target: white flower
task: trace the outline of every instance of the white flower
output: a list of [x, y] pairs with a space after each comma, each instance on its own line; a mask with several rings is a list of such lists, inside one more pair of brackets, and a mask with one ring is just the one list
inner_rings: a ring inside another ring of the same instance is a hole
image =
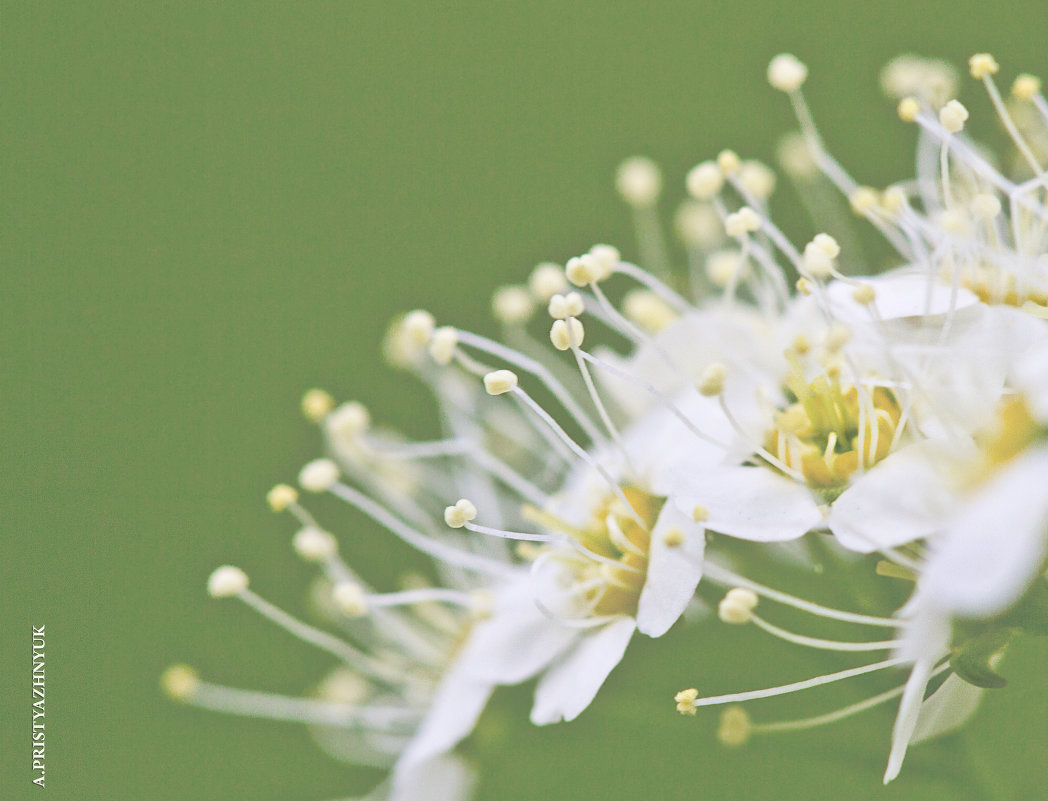
[[[495, 687], [538, 679], [531, 719], [536, 725], [574, 719], [591, 703], [637, 633], [663, 636], [693, 603], [700, 580], [728, 588], [717, 612], [726, 625], [750, 625], [797, 646], [849, 653], [881, 653], [874, 662], [767, 689], [705, 698], [692, 688], [675, 697], [680, 712], [800, 691], [874, 672], [910, 667], [906, 683], [843, 709], [791, 721], [756, 723], [734, 705], [721, 718], [721, 742], [740, 746], [752, 735], [824, 725], [901, 696], [885, 781], [897, 775], [908, 745], [961, 724], [979, 696], [965, 685], [965, 654], [978, 671], [996, 643], [953, 630], [959, 618], [978, 618], [993, 635], [996, 617], [1019, 603], [1038, 579], [1047, 548], [1048, 494], [1030, 491], [1048, 470], [1044, 430], [1048, 408], [1048, 217], [1039, 156], [1004, 107], [993, 83], [996, 61], [982, 53], [972, 64], [1033, 178], [1019, 183], [998, 170], [964, 133], [971, 112], [953, 98], [953, 74], [939, 63], [903, 58], [883, 74], [885, 89], [900, 96], [899, 117], [921, 128], [917, 177], [882, 191], [859, 185], [827, 151], [802, 97], [808, 68], [792, 55], [776, 56], [767, 76], [793, 102], [802, 131], [786, 150], [793, 180], [829, 182], [896, 250], [897, 269], [868, 278], [848, 230], [820, 231], [801, 247], [778, 227], [767, 204], [777, 182], [769, 168], [726, 150], [688, 173], [689, 200], [678, 218], [688, 258], [687, 276], [672, 267], [655, 211], [663, 180], [654, 163], [636, 157], [623, 164], [616, 184], [633, 211], [645, 269], [625, 260], [614, 246], [598, 244], [560, 266], [543, 262], [524, 285], [497, 289], [492, 306], [508, 345], [412, 310], [394, 323], [384, 345], [390, 363], [414, 372], [437, 399], [441, 437], [416, 443], [375, 423], [359, 401], [338, 406], [325, 391], [307, 392], [302, 411], [324, 431], [326, 455], [302, 468], [301, 488], [339, 498], [408, 546], [432, 558], [434, 580], [379, 593], [340, 559], [337, 543], [284, 485], [269, 493], [270, 506], [300, 519], [294, 548], [324, 574], [320, 598], [341, 637], [299, 621], [253, 593], [244, 572], [226, 565], [209, 582], [215, 597], [237, 597], [292, 634], [329, 652], [343, 663], [311, 699], [285, 698], [209, 685], [182, 669], [164, 679], [172, 695], [204, 707], [309, 722], [325, 747], [357, 761], [393, 766], [385, 791], [394, 799], [469, 793], [470, 773], [452, 752], [471, 733]], [[897, 614], [872, 615], [824, 606], [751, 581], [737, 539], [769, 544], [829, 532], [840, 559], [853, 564], [874, 553], [882, 576], [916, 582], [912, 598]], [[830, 640], [788, 630], [763, 616], [768, 603], [783, 604], [823, 618], [891, 631], [891, 639]], [[1027, 81], [1018, 97], [1042, 110], [1043, 98]], [[988, 446], [985, 432], [994, 419], [1004, 419], [1004, 433]], [[550, 318], [536, 337], [535, 310], [546, 307]]]

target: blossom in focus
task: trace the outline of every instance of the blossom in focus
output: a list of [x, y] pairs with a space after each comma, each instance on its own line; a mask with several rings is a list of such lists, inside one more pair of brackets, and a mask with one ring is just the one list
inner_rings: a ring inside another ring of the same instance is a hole
[[[419, 309], [396, 319], [384, 344], [390, 364], [414, 373], [434, 396], [443, 429], [436, 439], [415, 443], [377, 422], [359, 401], [338, 404], [324, 391], [307, 392], [302, 410], [322, 431], [325, 455], [302, 468], [300, 488], [337, 497], [432, 563], [428, 579], [378, 591], [340, 557], [337, 542], [287, 484], [273, 488], [269, 505], [298, 519], [295, 550], [320, 570], [324, 629], [294, 618], [256, 595], [239, 568], [221, 567], [208, 582], [212, 596], [238, 598], [293, 635], [329, 652], [340, 664], [310, 698], [282, 697], [207, 684], [183, 667], [166, 676], [166, 689], [180, 700], [221, 711], [306, 722], [326, 749], [353, 761], [390, 767], [389, 798], [412, 798], [420, 786], [441, 786], [449, 799], [469, 795], [472, 772], [453, 751], [470, 734], [495, 688], [536, 679], [532, 723], [572, 721], [590, 705], [636, 634], [661, 637], [716, 587], [720, 622], [755, 626], [777, 639], [827, 652], [880, 655], [872, 662], [763, 690], [702, 697], [696, 688], [678, 692], [676, 706], [684, 714], [721, 704], [720, 741], [739, 746], [752, 736], [825, 725], [900, 698], [885, 781], [898, 775], [907, 746], [959, 726], [995, 679], [994, 667], [1014, 630], [1036, 628], [1035, 616], [1019, 614], [1043, 588], [1048, 534], [1048, 321], [1048, 179], [1042, 165], [1048, 110], [1038, 84], [1021, 75], [1007, 104], [995, 85], [996, 61], [982, 53], [970, 65], [1021, 159], [1015, 171], [1003, 172], [965, 132], [970, 111], [957, 100], [958, 76], [944, 64], [905, 56], [888, 67], [881, 82], [899, 101], [898, 116], [918, 127], [917, 176], [880, 191], [861, 185], [831, 156], [801, 93], [809, 70], [793, 56], [778, 56], [768, 68], [769, 83], [789, 96], [801, 127], [780, 149], [784, 168], [805, 202], [840, 202], [876, 230], [895, 253], [891, 270], [871, 276], [852, 226], [814, 213], [819, 232], [802, 245], [791, 241], [769, 210], [777, 178], [768, 166], [726, 150], [687, 173], [687, 200], [674, 219], [688, 259], [684, 271], [670, 257], [657, 212], [664, 179], [649, 159], [631, 158], [617, 172], [617, 188], [635, 214], [641, 265], [602, 243], [559, 264], [539, 264], [526, 283], [498, 289], [491, 301], [500, 339], [448, 325]], [[790, 541], [830, 548], [843, 563], [868, 568], [880, 581], [913, 583], [909, 601], [899, 609], [841, 610], [753, 581], [740, 540], [761, 544]], [[883, 671], [909, 670], [906, 682], [845, 708], [794, 720], [756, 723], [739, 704]], [[888, 634], [838, 641], [793, 631], [764, 616], [775, 605]]]

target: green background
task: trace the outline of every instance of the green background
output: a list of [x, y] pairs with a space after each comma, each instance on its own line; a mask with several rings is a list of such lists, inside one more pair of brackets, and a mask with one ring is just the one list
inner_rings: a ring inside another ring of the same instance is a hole
[[[889, 57], [908, 50], [960, 60], [988, 48], [1013, 72], [1045, 70], [1042, 2], [665, 3], [55, 2], [2, 2], [2, 284], [3, 455], [2, 798], [30, 798], [28, 693], [30, 625], [47, 626], [47, 790], [53, 799], [238, 799], [319, 801], [363, 791], [375, 777], [330, 761], [294, 726], [229, 718], [177, 706], [160, 695], [156, 677], [171, 661], [188, 661], [214, 680], [297, 693], [329, 663], [241, 609], [206, 598], [203, 581], [217, 563], [240, 563], [267, 597], [300, 611], [310, 571], [289, 552], [290, 522], [265, 509], [263, 493], [317, 452], [317, 436], [296, 412], [301, 391], [315, 384], [368, 403], [380, 418], [421, 437], [434, 430], [433, 413], [413, 382], [384, 368], [377, 346], [389, 316], [422, 305], [444, 320], [485, 329], [490, 292], [546, 259], [562, 260], [601, 239], [632, 248], [628, 215], [611, 190], [612, 170], [623, 156], [645, 152], [663, 164], [673, 200], [686, 167], [726, 146], [764, 158], [791, 123], [786, 102], [763, 82], [768, 57], [792, 49], [812, 67], [809, 95], [829, 144], [860, 180], [879, 185], [907, 174], [912, 141], [877, 91], [876, 72]], [[635, 646], [597, 704], [578, 724], [538, 731], [520, 724], [524, 696], [507, 692], [485, 721], [476, 746], [490, 772], [484, 798], [664, 799], [1037, 798], [1039, 790], [1021, 778], [1045, 753], [1044, 647], [1020, 647], [1009, 664], [1015, 676], [1043, 671], [1039, 686], [1016, 681], [989, 704], [966, 735], [917, 750], [896, 786], [879, 787], [891, 712], [885, 709], [838, 728], [726, 752], [712, 740], [712, 720], [684, 720], [672, 714], [669, 694], [708, 675], [725, 691], [805, 675], [813, 661], [747, 633], [721, 631], [700, 642], [686, 631]], [[411, 559], [361, 519], [331, 513], [349, 556], [380, 584]], [[824, 696], [823, 704], [860, 697], [857, 687]], [[783, 192], [778, 207], [792, 221], [791, 196]]]

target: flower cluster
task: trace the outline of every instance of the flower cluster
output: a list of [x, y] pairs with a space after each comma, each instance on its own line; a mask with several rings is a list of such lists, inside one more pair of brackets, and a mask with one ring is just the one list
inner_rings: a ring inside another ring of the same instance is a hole
[[[179, 700], [212, 709], [307, 722], [326, 748], [361, 763], [392, 766], [382, 797], [456, 799], [469, 795], [473, 775], [453, 750], [472, 730], [494, 688], [536, 679], [531, 721], [539, 725], [572, 720], [586, 710], [636, 634], [659, 638], [700, 603], [696, 593], [719, 587], [718, 615], [701, 625], [751, 625], [800, 647], [874, 655], [865, 664], [766, 689], [705, 697], [695, 688], [676, 693], [680, 713], [724, 704], [718, 738], [730, 746], [757, 735], [822, 726], [899, 698], [885, 782], [898, 775], [908, 745], [957, 728], [975, 708], [984, 689], [1001, 685], [996, 664], [1016, 632], [1048, 629], [1048, 188], [1048, 105], [1036, 77], [1019, 75], [1006, 101], [995, 83], [998, 63], [981, 53], [968, 64], [1015, 149], [1014, 163], [1002, 165], [966, 133], [969, 111], [956, 98], [960, 79], [949, 64], [899, 57], [882, 74], [884, 90], [898, 99], [899, 118], [918, 127], [916, 177], [879, 190], [858, 184], [826, 149], [802, 93], [808, 69], [792, 55], [773, 58], [767, 78], [793, 105], [800, 127], [779, 148], [782, 166], [823, 231], [798, 246], [768, 212], [777, 177], [769, 167], [726, 150], [691, 170], [676, 221], [688, 266], [674, 266], [658, 220], [661, 174], [647, 158], [628, 159], [618, 170], [617, 189], [634, 211], [643, 269], [606, 244], [559, 264], [540, 264], [524, 285], [502, 287], [492, 297], [500, 340], [446, 325], [419, 309], [394, 321], [385, 344], [388, 361], [415, 373], [436, 398], [444, 431], [439, 439], [415, 443], [373, 423], [366, 407], [312, 389], [303, 400], [303, 413], [320, 426], [327, 454], [299, 472], [301, 490], [334, 495], [434, 563], [430, 581], [415, 577], [395, 591], [380, 592], [342, 560], [336, 538], [313, 517], [290, 485], [271, 489], [268, 505], [297, 519], [294, 549], [322, 573], [317, 597], [330, 625], [322, 631], [255, 595], [243, 570], [224, 565], [208, 581], [211, 596], [237, 598], [288, 632], [330, 653], [340, 664], [309, 698], [283, 697], [208, 684], [182, 665], [165, 674], [164, 687]], [[810, 544], [884, 582], [908, 582], [909, 599], [898, 609], [836, 609], [752, 580], [742, 542]], [[844, 708], [797, 720], [755, 722], [740, 704], [880, 671], [908, 670], [898, 686]], [[888, 631], [884, 638], [828, 639], [790, 630], [764, 617], [764, 607], [793, 607], [811, 618]], [[858, 242], [864, 220], [894, 252], [889, 270], [869, 276]], [[545, 318], [552, 350], [534, 334]]]

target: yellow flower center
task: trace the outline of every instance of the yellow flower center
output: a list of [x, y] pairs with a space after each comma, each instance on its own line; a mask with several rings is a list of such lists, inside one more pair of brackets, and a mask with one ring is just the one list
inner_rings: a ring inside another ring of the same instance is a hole
[[1033, 418], [1023, 396], [1015, 396], [1004, 401], [999, 405], [995, 422], [982, 438], [983, 451], [986, 471], [991, 471], [1007, 462], [1019, 454], [1041, 434], [1041, 429]]
[[970, 266], [962, 271], [961, 285], [973, 293], [983, 302], [989, 305], [1005, 305], [1020, 308], [1048, 308], [1048, 290], [1042, 287], [1022, 282], [1013, 274], [992, 266]]
[[824, 374], [807, 384], [793, 376], [787, 379], [787, 389], [796, 400], [776, 415], [774, 424], [765, 437], [764, 448], [781, 463], [802, 475], [810, 487], [821, 489], [834, 489], [845, 485], [860, 465], [868, 468], [888, 456], [901, 415], [899, 403], [891, 390], [879, 386], [861, 397], [856, 387], [843, 384], [835, 374]]
[[[571, 560], [577, 586], [586, 587], [585, 599], [592, 607], [594, 616], [635, 615], [647, 573], [651, 531], [665, 500], [635, 487], [623, 487], [622, 492], [632, 509], [628, 509], [617, 495], [608, 493], [591, 510], [591, 517], [584, 527], [575, 527], [542, 510], [530, 506], [524, 508], [524, 516], [546, 528], [567, 534], [589, 551], [605, 560], [597, 561], [579, 554], [580, 558]], [[643, 528], [635, 518], [645, 523]]]

